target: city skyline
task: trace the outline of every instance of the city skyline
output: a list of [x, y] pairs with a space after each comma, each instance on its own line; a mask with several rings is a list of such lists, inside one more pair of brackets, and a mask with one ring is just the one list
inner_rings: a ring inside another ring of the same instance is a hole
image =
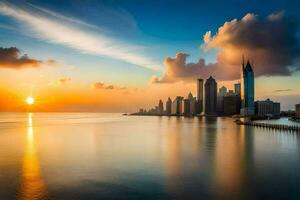
[[[297, 11], [298, 4], [293, 1], [277, 2], [271, 5], [256, 1], [246, 4], [238, 1], [222, 4], [222, 1], [208, 2], [204, 4], [194, 2], [185, 4], [184, 8], [191, 11], [182, 16], [180, 12], [181, 6], [180, 2], [160, 2], [154, 8], [148, 0], [142, 4], [129, 2], [98, 1], [80, 2], [74, 3], [68, 0], [62, 3], [57, 1], [16, 1], [0, 1], [0, 72], [0, 111], [28, 111], [30, 105], [30, 111], [62, 111], [71, 112], [75, 111], [104, 112], [133, 112], [142, 107], [149, 109], [160, 99], [174, 98], [178, 95], [191, 93], [197, 94], [198, 87], [194, 81], [200, 77], [204, 80], [213, 75], [219, 85], [233, 90], [240, 77], [239, 73], [241, 56], [245, 55], [255, 67], [255, 100], [271, 99], [281, 103], [282, 110], [294, 110], [300, 98], [299, 76], [299, 15]], [[223, 6], [231, 12], [215, 14], [216, 10], [224, 10]], [[156, 18], [161, 17], [154, 25], [151, 20]], [[237, 3], [243, 5], [240, 10], [235, 7]], [[199, 12], [196, 8], [203, 8], [206, 12]], [[31, 104], [27, 103], [30, 98], [34, 100]]]
[[[255, 77], [254, 66], [250, 64], [249, 60], [245, 61], [244, 56], [243, 56], [241, 65], [240, 78], [237, 83], [234, 83], [234, 90], [229, 90], [224, 86], [218, 87], [217, 81], [211, 76], [205, 80], [205, 84], [202, 78], [196, 78], [197, 86], [197, 93], [195, 98], [190, 91], [186, 98], [182, 96], [178, 96], [173, 100], [169, 97], [165, 104], [166, 105], [164, 110], [164, 102], [160, 98], [158, 105], [148, 110], [141, 107], [138, 112], [132, 113], [132, 115], [143, 115], [166, 116], [185, 116], [189, 117], [194, 116], [206, 116], [210, 117], [225, 116], [229, 116], [237, 118], [242, 117], [250, 119], [277, 119], [284, 115], [284, 111], [281, 110], [281, 103], [272, 101], [268, 98], [265, 100], [255, 100]], [[299, 116], [299, 104], [295, 104], [295, 110], [292, 115]]]

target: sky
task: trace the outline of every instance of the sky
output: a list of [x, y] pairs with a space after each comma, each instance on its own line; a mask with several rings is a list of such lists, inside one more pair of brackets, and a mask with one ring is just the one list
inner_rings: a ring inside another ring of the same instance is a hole
[[218, 81], [218, 87], [225, 86], [233, 90], [233, 84], [239, 81], [242, 55], [253, 64], [255, 76], [255, 100], [263, 100], [267, 98], [280, 102], [283, 110], [294, 109], [294, 105], [300, 101], [300, 52], [299, 15], [300, 3], [296, 1], [280, 0], [212, 0], [208, 1], [178, 0], [153, 1], [147, 0], [112, 0], [108, 1], [92, 0], [87, 1], [81, 0], [12, 0], [0, 2], [0, 111], [25, 111], [29, 108], [25, 101], [28, 96], [33, 96], [35, 100], [34, 111], [132, 112], [142, 107], [147, 108], [155, 106], [161, 98], [164, 102], [168, 97], [187, 96], [190, 91], [196, 96], [196, 79], [212, 76]]

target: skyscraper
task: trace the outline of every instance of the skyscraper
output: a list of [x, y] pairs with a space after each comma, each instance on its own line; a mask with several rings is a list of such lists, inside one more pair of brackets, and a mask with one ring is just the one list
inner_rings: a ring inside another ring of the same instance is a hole
[[197, 104], [198, 104], [196, 108], [196, 113], [199, 114], [203, 111], [203, 79], [197, 79]]
[[181, 115], [182, 113], [182, 103], [183, 97], [179, 96], [177, 96], [172, 103], [172, 114], [177, 115]]
[[254, 115], [255, 108], [254, 107], [254, 73], [252, 67], [249, 62], [248, 60], [246, 66], [243, 59], [242, 69], [241, 86], [241, 97], [242, 103], [241, 114], [246, 116], [249, 115]]
[[210, 76], [206, 81], [205, 86], [205, 114], [210, 115], [216, 115], [217, 97], [217, 83], [214, 78]]
[[198, 104], [196, 97], [193, 97], [192, 93], [189, 93], [188, 98], [190, 102], [190, 113], [191, 115], [195, 115], [198, 113], [196, 112], [197, 110], [196, 111]]
[[203, 100], [203, 79], [197, 79], [197, 99], [199, 100]]
[[164, 113], [164, 109], [162, 100], [159, 100], [158, 109], [158, 114], [161, 115]]
[[169, 98], [171, 97], [169, 97], [166, 103], [166, 113], [167, 115], [171, 115], [171, 112], [172, 108], [171, 110], [172, 106], [172, 100]]
[[190, 111], [190, 100], [188, 99], [184, 99], [184, 110], [183, 114], [187, 116], [189, 116], [191, 114]]
[[236, 95], [240, 95], [241, 93], [241, 83], [237, 83], [235, 84], [234, 85], [234, 92]]

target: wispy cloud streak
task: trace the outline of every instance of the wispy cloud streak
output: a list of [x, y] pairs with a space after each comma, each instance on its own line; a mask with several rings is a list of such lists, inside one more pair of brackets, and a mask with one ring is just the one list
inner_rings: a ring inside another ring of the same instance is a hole
[[292, 89], [277, 89], [279, 90], [274, 90], [274, 92], [285, 92], [292, 91]]
[[14, 18], [28, 29], [33, 37], [52, 43], [63, 45], [78, 50], [83, 53], [104, 56], [120, 60], [139, 66], [155, 70], [160, 70], [160, 64], [145, 56], [140, 54], [141, 47], [128, 44], [107, 36], [99, 32], [92, 31], [82, 22], [78, 23], [78, 20], [65, 17], [63, 15], [57, 14], [51, 11], [46, 11], [40, 8], [36, 8], [40, 12], [33, 12], [33, 5], [30, 6], [31, 9], [11, 5], [11, 4], [0, 2], [0, 14]]

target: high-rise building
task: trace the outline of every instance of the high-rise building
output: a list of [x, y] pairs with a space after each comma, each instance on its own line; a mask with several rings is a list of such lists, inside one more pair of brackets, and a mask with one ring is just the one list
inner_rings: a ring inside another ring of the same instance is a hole
[[280, 103], [271, 101], [272, 100], [268, 99], [264, 101], [256, 101], [255, 104], [255, 114], [262, 117], [267, 116], [279, 116], [280, 114]]
[[238, 83], [234, 84], [234, 93], [237, 95], [241, 95], [241, 83]]
[[194, 98], [193, 96], [190, 92], [188, 96], [188, 97], [190, 104], [190, 113], [191, 115], [195, 115], [197, 114], [197, 110], [196, 110], [198, 106], [198, 102], [195, 96]]
[[172, 103], [172, 114], [177, 115], [181, 115], [182, 113], [182, 103], [183, 97], [177, 96]]
[[188, 99], [184, 99], [184, 110], [183, 114], [187, 116], [190, 115], [190, 100]]
[[203, 79], [197, 79], [197, 100], [202, 100], [203, 102]]
[[204, 98], [202, 97], [204, 97], [203, 92], [203, 81], [204, 83], [203, 79], [197, 79], [197, 104], [198, 104], [196, 108], [196, 113], [198, 114], [202, 113], [203, 109], [203, 102]]
[[164, 114], [164, 109], [162, 100], [159, 100], [158, 109], [158, 114], [160, 115]]
[[217, 83], [214, 78], [210, 76], [206, 81], [205, 86], [205, 114], [210, 115], [216, 115], [217, 97]]
[[170, 98], [170, 96], [166, 102], [166, 115], [171, 115], [171, 112], [172, 108], [171, 110], [172, 106], [172, 102]]
[[253, 115], [254, 115], [254, 73], [252, 67], [249, 62], [248, 60], [246, 66], [243, 59], [242, 69], [242, 73], [241, 90], [241, 97], [242, 103], [241, 114], [246, 116]]
[[299, 118], [300, 120], [300, 103], [298, 104], [296, 104], [295, 107], [296, 114], [296, 118]]
[[221, 86], [223, 87], [219, 88], [219, 91], [217, 97], [217, 112], [219, 115], [223, 115], [224, 113], [223, 101], [223, 97], [227, 94], [227, 88], [225, 86]]

